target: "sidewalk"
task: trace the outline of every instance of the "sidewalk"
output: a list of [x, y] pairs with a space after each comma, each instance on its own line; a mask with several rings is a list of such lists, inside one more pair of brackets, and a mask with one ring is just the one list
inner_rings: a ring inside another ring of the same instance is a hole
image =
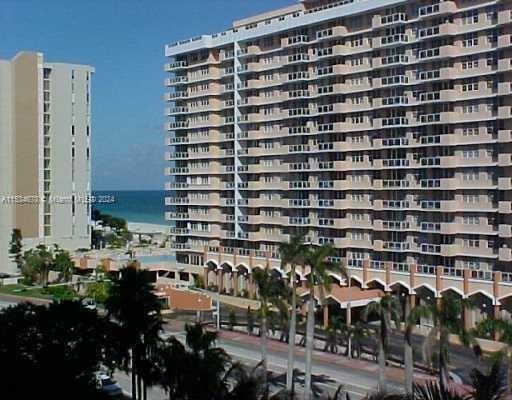
[[[350, 359], [343, 355], [346, 347], [338, 346], [339, 353], [335, 354], [322, 351], [324, 347], [324, 342], [315, 338], [315, 343], [313, 355], [314, 362], [325, 363], [331, 365], [336, 365], [342, 368], [358, 370], [366, 374], [374, 376], [377, 380], [378, 367], [378, 363], [363, 359]], [[241, 343], [254, 347], [260, 347], [260, 340], [259, 336], [251, 335], [241, 331], [220, 330], [219, 337], [225, 340]], [[389, 380], [395, 383], [403, 384], [404, 380], [404, 369], [389, 364], [386, 369], [386, 375]], [[268, 350], [278, 353], [287, 354], [288, 350], [288, 344], [277, 340], [278, 334], [273, 337], [269, 333], [269, 339], [267, 344]], [[415, 371], [414, 376], [416, 381], [423, 382], [436, 379], [436, 377], [419, 371]], [[296, 344], [295, 356], [301, 358], [305, 357], [305, 348]], [[301, 335], [297, 335], [297, 340], [300, 341]]]

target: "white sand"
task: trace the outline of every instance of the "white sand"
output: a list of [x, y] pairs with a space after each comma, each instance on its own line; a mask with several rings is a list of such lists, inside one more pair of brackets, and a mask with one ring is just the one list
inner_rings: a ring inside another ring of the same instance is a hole
[[150, 224], [146, 223], [128, 222], [127, 223], [129, 231], [133, 233], [144, 233], [148, 234], [161, 233], [165, 233], [165, 234], [169, 233], [170, 227], [166, 225]]

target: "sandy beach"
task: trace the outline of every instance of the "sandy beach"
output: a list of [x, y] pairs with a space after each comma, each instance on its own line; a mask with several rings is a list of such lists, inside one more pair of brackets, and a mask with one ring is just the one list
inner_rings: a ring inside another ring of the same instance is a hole
[[148, 234], [159, 233], [169, 233], [170, 226], [164, 225], [152, 224], [146, 223], [130, 222], [128, 221], [127, 223], [129, 231], [133, 233], [144, 233]]

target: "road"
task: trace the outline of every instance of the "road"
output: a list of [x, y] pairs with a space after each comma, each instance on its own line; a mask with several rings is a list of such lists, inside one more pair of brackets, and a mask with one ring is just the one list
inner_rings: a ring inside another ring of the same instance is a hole
[[[350, 395], [353, 400], [360, 400], [369, 392], [375, 389], [377, 372], [377, 366], [373, 364], [365, 370], [360, 370], [347, 364], [344, 357], [328, 355], [320, 351], [314, 351], [315, 360], [313, 368], [314, 381], [317, 389], [334, 393], [341, 383]], [[248, 335], [234, 333], [232, 338], [221, 337], [217, 341], [217, 346], [221, 347], [236, 360], [250, 366], [255, 366], [260, 362], [261, 358], [257, 337], [252, 337], [247, 341]], [[275, 378], [272, 389], [277, 391], [285, 386], [285, 380], [287, 360], [286, 348], [285, 344], [269, 341], [268, 360], [269, 369]], [[130, 392], [131, 382], [129, 375], [119, 373], [114, 377], [126, 392]], [[156, 387], [148, 392], [148, 400], [162, 400], [167, 398], [163, 390]], [[186, 339], [183, 331], [174, 330], [167, 326], [163, 338], [173, 335], [182, 341]], [[299, 349], [296, 356], [296, 366], [298, 370], [304, 371], [305, 365], [304, 351]], [[403, 386], [397, 383], [390, 383], [389, 389], [393, 391], [400, 391]], [[297, 388], [299, 391], [303, 380], [303, 373], [297, 373]], [[326, 356], [332, 358], [338, 358], [344, 364], [327, 360], [323, 360]], [[355, 359], [352, 364], [359, 364]]]
[[[313, 374], [319, 388], [334, 392], [341, 383], [351, 395], [352, 399], [359, 400], [367, 393], [375, 389], [377, 376], [377, 365], [373, 363], [362, 363], [357, 360], [349, 360], [342, 356], [315, 351], [314, 356]], [[218, 341], [218, 346], [223, 348], [235, 359], [249, 365], [256, 365], [260, 360], [259, 343], [257, 337], [250, 337], [242, 333], [232, 333], [231, 336], [223, 334]], [[269, 343], [268, 357], [269, 369], [280, 379], [280, 383], [275, 385], [275, 389], [284, 386], [285, 375], [287, 362], [286, 345], [272, 340]], [[461, 346], [451, 346], [451, 362], [452, 368], [469, 370], [468, 366], [475, 366], [476, 359], [472, 351]], [[391, 353], [401, 359], [403, 352], [403, 336], [399, 333], [393, 333], [390, 339]], [[185, 339], [181, 324], [180, 328], [173, 327], [172, 321], [167, 321], [165, 335], [175, 335], [181, 340]], [[119, 373], [115, 377], [124, 390], [129, 392], [131, 388], [131, 381], [129, 376]], [[305, 367], [304, 350], [298, 347], [296, 359], [296, 369], [303, 371]], [[0, 296], [0, 309], [12, 305], [17, 301], [23, 301], [23, 299], [16, 299], [11, 296]], [[162, 400], [168, 398], [161, 389], [151, 389], [149, 393], [149, 400]], [[401, 391], [402, 387], [397, 377], [390, 385], [389, 390]], [[422, 336], [414, 335], [413, 340], [416, 349], [420, 349], [424, 340]], [[298, 374], [298, 388], [303, 380], [303, 375]], [[316, 348], [323, 348], [322, 343], [318, 343]], [[417, 353], [418, 360], [421, 356], [421, 351]]]

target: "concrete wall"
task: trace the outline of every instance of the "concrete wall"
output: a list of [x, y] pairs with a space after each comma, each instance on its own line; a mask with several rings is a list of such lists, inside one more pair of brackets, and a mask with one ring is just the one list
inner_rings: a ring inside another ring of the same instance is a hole
[[[21, 196], [38, 196], [42, 195], [40, 177], [40, 144], [42, 140], [41, 97], [40, 87], [42, 76], [41, 66], [42, 62], [42, 56], [36, 53], [19, 53], [12, 62], [12, 94], [11, 98], [13, 102], [14, 156], [14, 195]], [[40, 204], [15, 204], [15, 212], [14, 225], [22, 231], [23, 237], [37, 237], [41, 234], [39, 228], [40, 218]]]
[[12, 85], [11, 76], [11, 66], [9, 62], [0, 60], [0, 260], [2, 260], [2, 265], [0, 265], [0, 272], [13, 273], [16, 271], [15, 265], [9, 259], [9, 244], [13, 223], [13, 206], [7, 202], [1, 200], [5, 196], [10, 196], [13, 192], [13, 184], [12, 180], [13, 168], [13, 142], [12, 137], [9, 133], [12, 129], [11, 107], [10, 94]]
[[81, 247], [89, 248], [90, 242], [89, 228], [90, 206], [84, 199], [90, 194], [90, 158], [87, 154], [89, 148], [88, 125], [90, 133], [90, 106], [87, 100], [92, 76], [90, 67], [65, 64], [45, 64], [52, 70], [51, 75], [52, 133], [51, 144], [52, 153], [51, 184], [51, 195], [65, 199], [60, 203], [56, 201], [51, 204], [51, 237], [45, 237], [45, 243], [56, 243], [64, 247], [74, 250]]

